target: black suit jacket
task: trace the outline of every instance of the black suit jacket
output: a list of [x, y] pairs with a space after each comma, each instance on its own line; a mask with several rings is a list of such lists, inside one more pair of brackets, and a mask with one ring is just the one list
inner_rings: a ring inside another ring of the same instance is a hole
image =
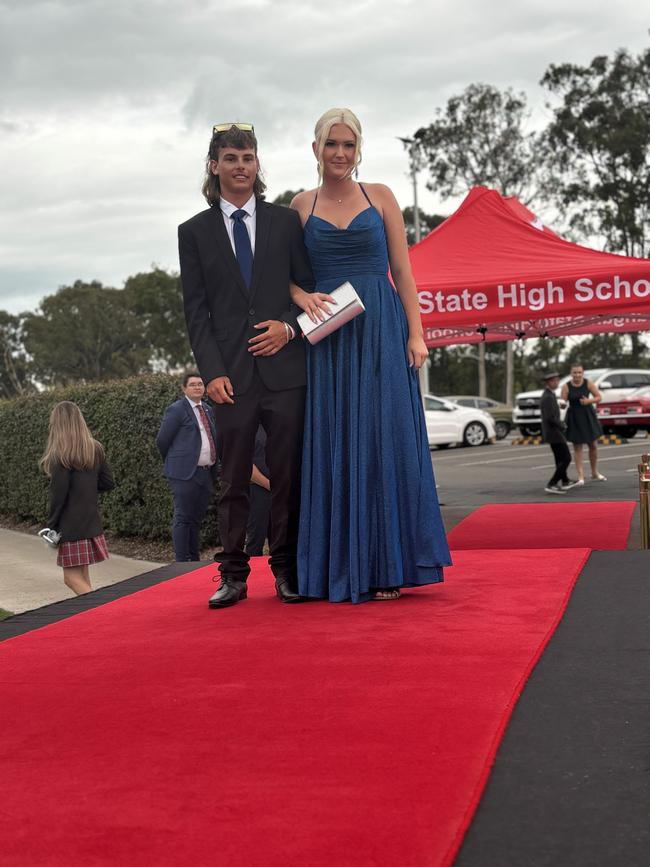
[[560, 414], [558, 402], [555, 393], [550, 389], [545, 387], [541, 398], [540, 405], [542, 435], [545, 442], [549, 443], [562, 443], [566, 442], [566, 438], [564, 434], [565, 427], [560, 418]]
[[[245, 285], [226, 230], [219, 205], [205, 210], [179, 226], [179, 253], [185, 313], [190, 342], [200, 372], [206, 384], [219, 376], [229, 376], [236, 396], [250, 388], [255, 365], [266, 388], [280, 390], [304, 385], [306, 381], [304, 347], [296, 320], [298, 311], [291, 302], [289, 287], [291, 280], [309, 292], [313, 287], [313, 280], [299, 216], [295, 210], [258, 200], [256, 208], [256, 235], [254, 261], [250, 291]], [[261, 333], [252, 326], [270, 319], [285, 321], [294, 327], [297, 336], [273, 356], [255, 358], [248, 351], [248, 340]]]
[[52, 470], [50, 489], [50, 509], [47, 521], [47, 526], [61, 533], [61, 540], [65, 542], [94, 538], [102, 533], [102, 526], [98, 504], [98, 492], [110, 491], [115, 485], [108, 463], [104, 459], [97, 467], [85, 470], [67, 469], [58, 463]]

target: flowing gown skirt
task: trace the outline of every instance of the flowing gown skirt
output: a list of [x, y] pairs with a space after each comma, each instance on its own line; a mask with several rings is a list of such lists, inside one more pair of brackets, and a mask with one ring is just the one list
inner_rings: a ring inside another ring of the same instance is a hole
[[399, 298], [387, 275], [386, 245], [383, 222], [373, 207], [361, 212], [345, 231], [313, 216], [306, 225], [306, 239], [317, 279], [317, 291], [330, 292], [348, 278], [360, 296], [367, 311], [315, 346], [308, 346], [308, 381], [302, 471], [302, 490], [298, 555], [299, 590], [303, 596], [359, 602], [369, 598], [370, 588], [410, 587], [443, 581], [443, 566], [451, 563], [438, 503], [416, 370], [409, 368], [406, 351], [407, 321]]

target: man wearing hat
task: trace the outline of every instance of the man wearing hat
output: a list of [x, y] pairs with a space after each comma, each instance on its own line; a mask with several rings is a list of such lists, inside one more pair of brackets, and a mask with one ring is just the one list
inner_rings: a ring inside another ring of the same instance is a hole
[[554, 473], [545, 488], [546, 492], [552, 494], [563, 494], [575, 484], [567, 477], [567, 469], [571, 462], [571, 457], [564, 432], [565, 426], [561, 420], [559, 407], [555, 391], [559, 384], [560, 377], [558, 371], [547, 372], [543, 378], [545, 386], [540, 405], [542, 436], [545, 442], [549, 444], [553, 452], [556, 468]]

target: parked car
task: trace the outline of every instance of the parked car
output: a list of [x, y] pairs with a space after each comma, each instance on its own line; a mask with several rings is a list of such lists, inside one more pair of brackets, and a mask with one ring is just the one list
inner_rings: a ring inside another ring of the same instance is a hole
[[[602, 395], [603, 403], [608, 403], [620, 400], [628, 396], [639, 387], [650, 385], [650, 370], [645, 369], [599, 368], [584, 371], [585, 378], [595, 383]], [[533, 435], [541, 432], [541, 423], [539, 405], [543, 389], [520, 393], [516, 396], [513, 414], [513, 421], [523, 435]], [[568, 375], [561, 379], [555, 394], [559, 396], [563, 385], [571, 379]], [[566, 408], [562, 407], [563, 416]]]
[[634, 437], [639, 430], [650, 432], [650, 386], [644, 386], [637, 389], [624, 399], [610, 402], [603, 402], [597, 406], [598, 417], [605, 433], [616, 433], [627, 438]]
[[513, 426], [512, 417], [513, 408], [509, 405], [487, 397], [467, 395], [462, 395], [458, 396], [448, 396], [446, 399], [465, 407], [476, 408], [488, 412], [494, 421], [497, 439], [504, 439], [508, 434]]
[[482, 410], [462, 407], [446, 399], [427, 394], [423, 396], [429, 446], [437, 446], [443, 448], [453, 444], [461, 444], [469, 446], [478, 446], [486, 444], [496, 438], [495, 426], [491, 416]]

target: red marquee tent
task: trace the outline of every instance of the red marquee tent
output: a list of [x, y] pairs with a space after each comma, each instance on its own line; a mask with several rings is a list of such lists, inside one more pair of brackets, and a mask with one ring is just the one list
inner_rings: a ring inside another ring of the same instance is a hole
[[566, 241], [548, 229], [518, 199], [504, 197], [494, 190], [481, 187], [473, 188], [456, 212], [409, 251], [418, 294], [427, 343], [432, 346], [565, 334], [582, 334], [650, 329], [650, 261], [597, 251]]

